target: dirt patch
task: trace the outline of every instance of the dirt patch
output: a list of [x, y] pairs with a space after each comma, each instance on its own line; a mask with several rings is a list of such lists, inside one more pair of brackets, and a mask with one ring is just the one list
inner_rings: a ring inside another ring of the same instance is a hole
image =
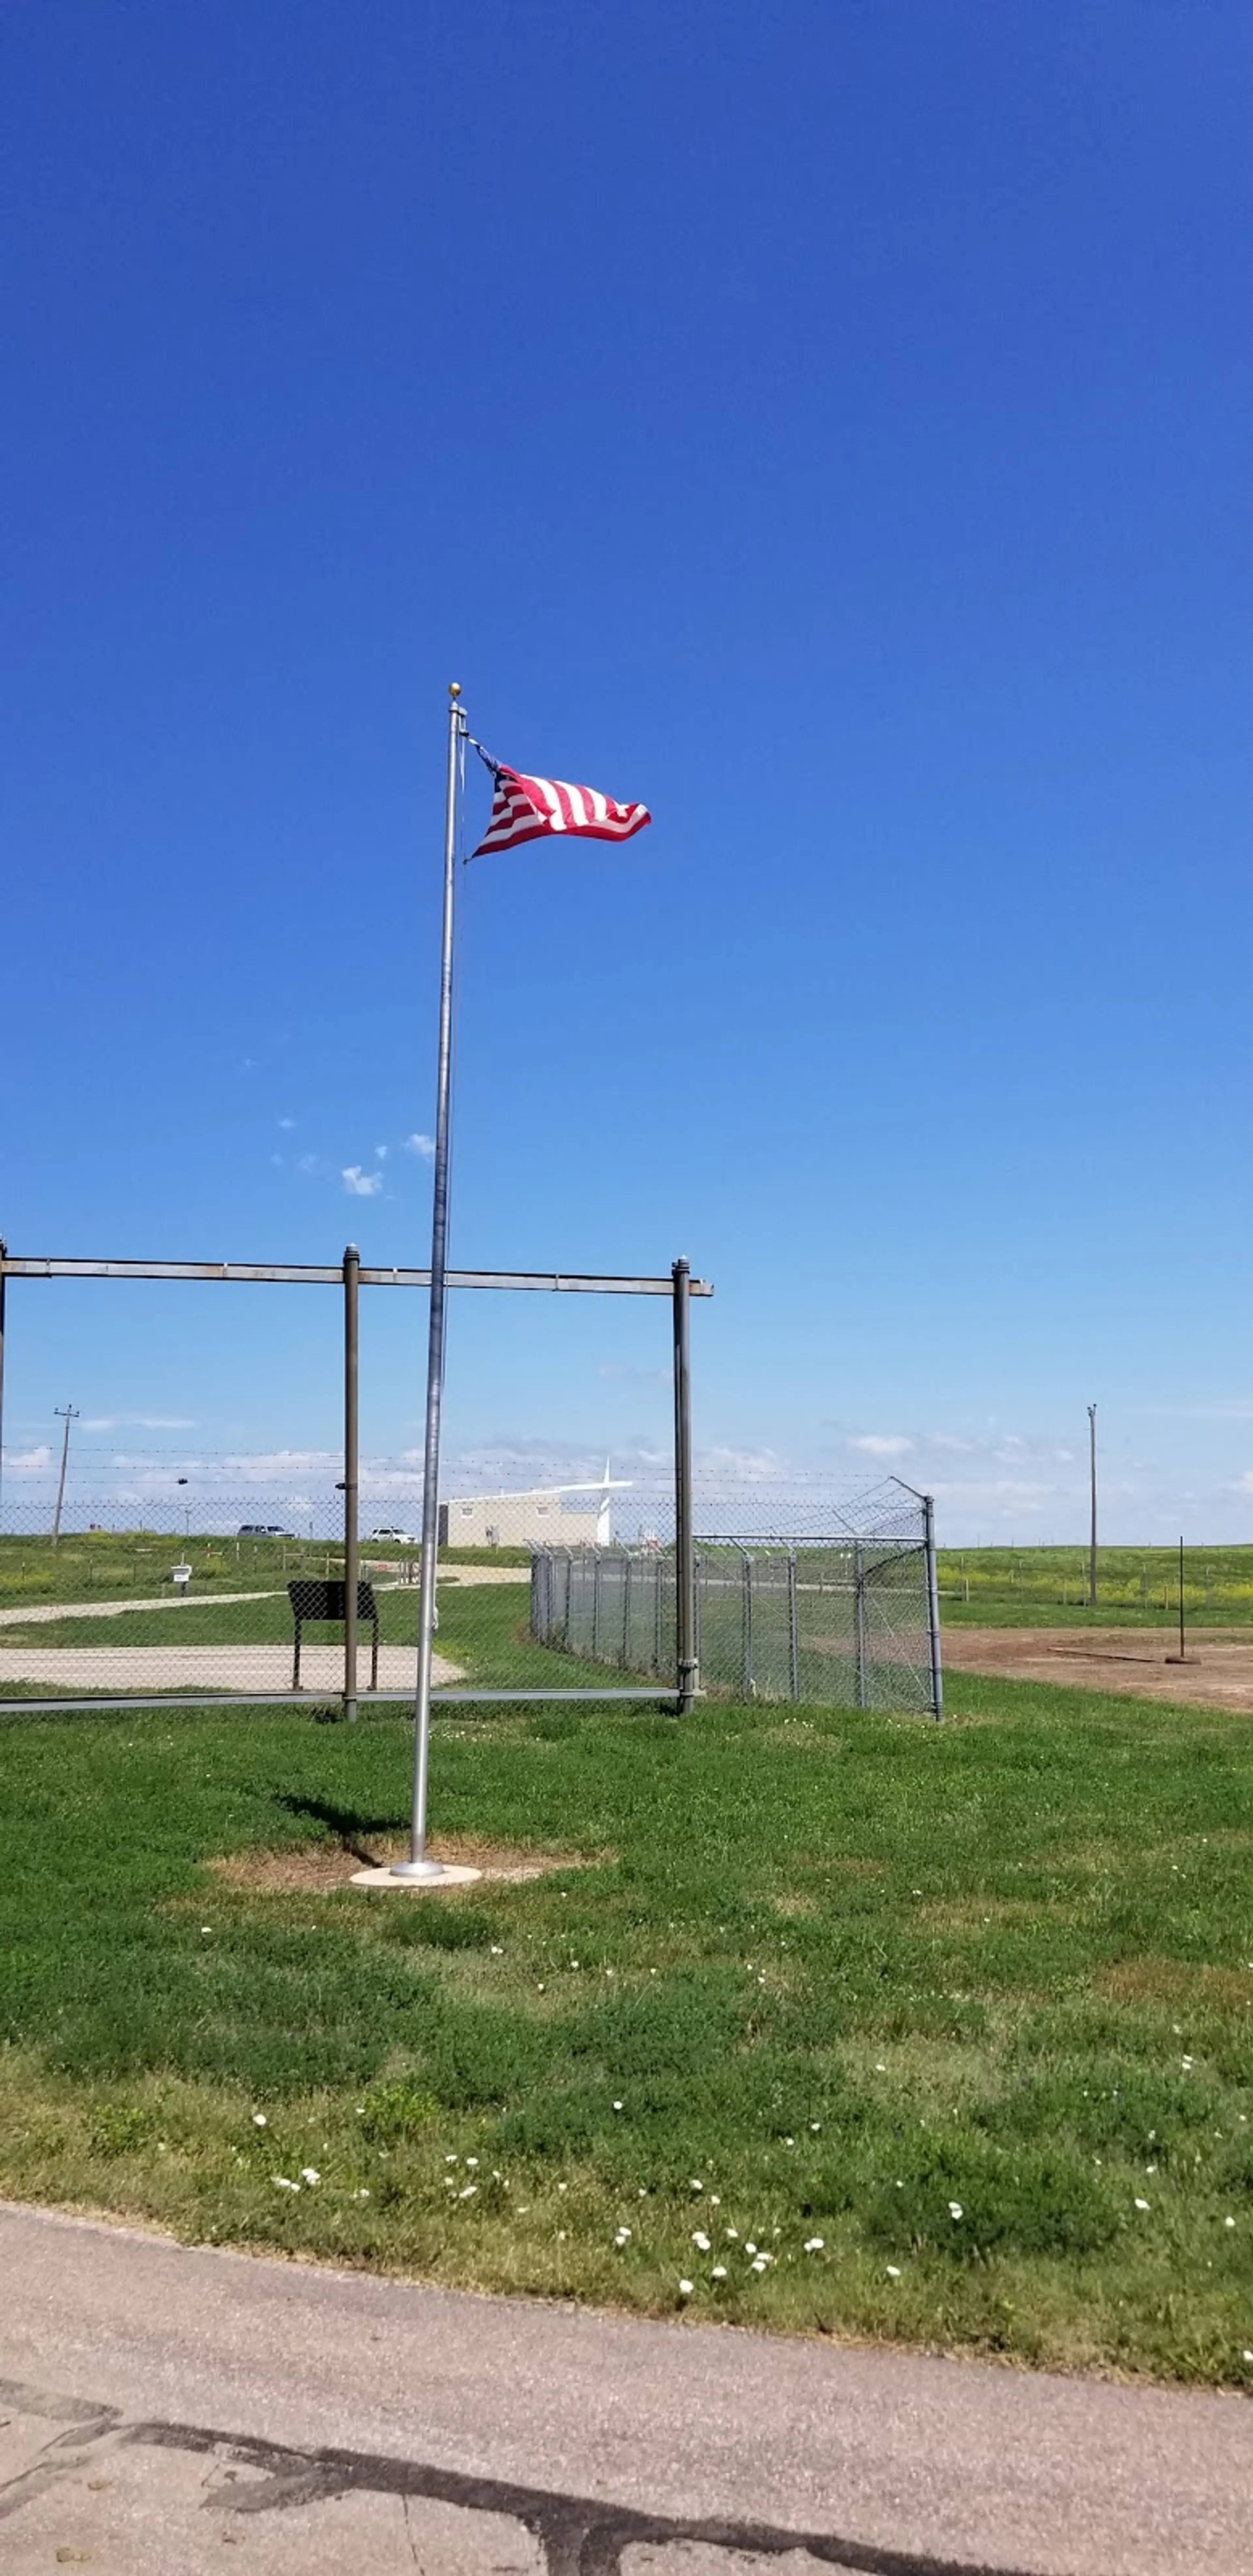
[[1253, 1636], [1225, 1637], [1206, 1631], [1183, 1665], [1167, 1661], [1176, 1641], [1172, 1631], [1041, 1629], [954, 1628], [944, 1631], [943, 1652], [946, 1668], [1001, 1678], [1036, 1680], [1099, 1691], [1253, 1714]]
[[1151, 1955], [1120, 1962], [1096, 1972], [1093, 1982], [1100, 1990], [1120, 2000], [1135, 2002], [1154, 2001], [1175, 2006], [1199, 2008], [1209, 2006], [1225, 2011], [1253, 2009], [1253, 1975], [1207, 1965], [1186, 1963]]
[[926, 1902], [917, 1907], [915, 1920], [928, 1930], [938, 1933], [961, 1933], [998, 1928], [1038, 1927], [1041, 1922], [1069, 1923], [1075, 1919], [1075, 1908], [1041, 1901], [973, 1897]]
[[[406, 1856], [408, 1845], [406, 1836], [370, 1836], [369, 1847], [321, 1843], [295, 1848], [252, 1851], [215, 1857], [206, 1864], [220, 1882], [241, 1892], [267, 1894], [330, 1893], [348, 1886], [355, 1868], [386, 1866]], [[473, 1836], [441, 1835], [432, 1847], [432, 1858], [480, 1870], [484, 1882], [525, 1883], [551, 1873], [593, 1867], [613, 1856], [549, 1852], [490, 1843]]]

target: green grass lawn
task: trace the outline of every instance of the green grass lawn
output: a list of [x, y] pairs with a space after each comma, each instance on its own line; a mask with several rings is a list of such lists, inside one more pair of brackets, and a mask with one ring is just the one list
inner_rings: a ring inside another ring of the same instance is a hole
[[[1087, 1606], [1089, 1551], [1076, 1546], [938, 1550], [937, 1571], [943, 1626], [1172, 1626], [1178, 1617], [1179, 1561], [1177, 1548], [1099, 1548], [1096, 1607]], [[1185, 1548], [1184, 1603], [1187, 1625], [1230, 1628], [1253, 1622], [1253, 1547], [1196, 1547]]]
[[237, 1856], [374, 1849], [407, 1815], [411, 1738], [398, 1716], [318, 1728], [303, 1714], [24, 1717], [0, 1728], [0, 2190], [150, 2218], [190, 2238], [241, 2243], [485, 2288], [577, 2297], [634, 2308], [1253, 2387], [1253, 1729], [1227, 1714], [954, 1676], [949, 1724], [705, 1704], [691, 1720], [593, 1709], [449, 1712], [436, 1719], [432, 1773], [435, 1828], [582, 1858], [541, 1879], [441, 1896], [250, 1890]]

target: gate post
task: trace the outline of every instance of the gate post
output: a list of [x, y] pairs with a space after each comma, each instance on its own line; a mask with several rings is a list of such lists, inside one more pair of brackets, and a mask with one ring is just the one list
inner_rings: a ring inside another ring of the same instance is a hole
[[356, 1246], [349, 1244], [343, 1255], [345, 1391], [344, 1432], [344, 1629], [345, 1649], [343, 1711], [346, 1722], [357, 1721], [357, 1648], [359, 1551], [358, 1536], [358, 1328], [360, 1255]]
[[943, 1691], [937, 1568], [934, 1529], [934, 1501], [932, 1495], [923, 1495], [930, 1665], [933, 1712], [938, 1723], [943, 1717]]
[[794, 1703], [799, 1702], [799, 1645], [796, 1552], [794, 1547], [789, 1550], [788, 1572], [789, 1650], [791, 1696]]
[[676, 1605], [677, 1714], [689, 1714], [698, 1687], [699, 1671], [695, 1634], [690, 1379], [689, 1301], [690, 1271], [688, 1261], [682, 1257], [672, 1264], [675, 1433]]
[[854, 1541], [855, 1630], [856, 1650], [856, 1703], [859, 1710], [865, 1710], [867, 1702], [865, 1591], [865, 1578], [860, 1541]]

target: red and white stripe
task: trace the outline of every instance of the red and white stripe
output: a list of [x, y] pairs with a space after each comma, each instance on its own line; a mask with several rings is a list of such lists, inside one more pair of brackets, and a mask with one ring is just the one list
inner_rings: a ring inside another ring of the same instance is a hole
[[503, 765], [495, 770], [495, 794], [487, 833], [472, 856], [509, 849], [536, 838], [556, 834], [623, 842], [652, 820], [643, 804], [621, 804], [591, 788], [533, 776], [525, 776]]

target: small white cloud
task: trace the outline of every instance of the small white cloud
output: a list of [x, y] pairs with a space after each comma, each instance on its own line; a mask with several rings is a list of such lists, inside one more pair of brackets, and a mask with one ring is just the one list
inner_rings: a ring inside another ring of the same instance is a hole
[[311, 1174], [318, 1169], [318, 1159], [315, 1153], [309, 1152], [298, 1157], [297, 1167], [302, 1173]]
[[376, 1158], [379, 1162], [386, 1161], [388, 1153], [388, 1146], [385, 1143], [381, 1144], [376, 1144], [373, 1150]]
[[285, 1116], [278, 1119], [277, 1123], [278, 1129], [287, 1131], [294, 1129], [296, 1123], [293, 1118]]
[[852, 1448], [875, 1457], [896, 1457], [908, 1453], [914, 1445], [912, 1441], [903, 1435], [876, 1434], [872, 1433], [853, 1437], [849, 1444]]
[[148, 1430], [182, 1430], [196, 1427], [194, 1417], [140, 1416], [125, 1415], [102, 1417], [83, 1417], [80, 1425], [82, 1432], [98, 1432], [126, 1428], [138, 1428]]
[[425, 1133], [415, 1131], [403, 1140], [402, 1150], [422, 1159], [428, 1159], [433, 1157], [435, 1149], [434, 1139]]
[[380, 1193], [383, 1185], [381, 1173], [367, 1173], [359, 1166], [345, 1167], [341, 1174], [347, 1193], [361, 1197], [371, 1197]]
[[26, 1451], [10, 1452], [6, 1450], [4, 1454], [4, 1463], [7, 1469], [17, 1472], [40, 1472], [51, 1464], [51, 1451], [45, 1443]]

